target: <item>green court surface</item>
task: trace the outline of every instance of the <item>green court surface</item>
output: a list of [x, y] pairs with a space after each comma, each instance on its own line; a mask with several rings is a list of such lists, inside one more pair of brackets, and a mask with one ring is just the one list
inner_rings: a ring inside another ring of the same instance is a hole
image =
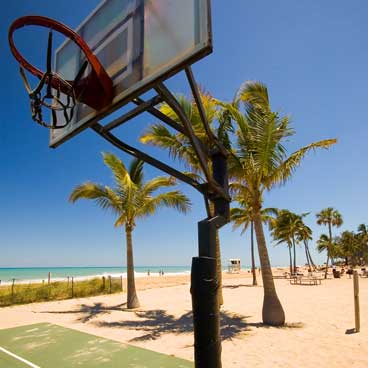
[[194, 364], [192, 362], [124, 344], [48, 323], [40, 323], [26, 326], [0, 330], [0, 368], [71, 368], [75, 367], [82, 368], [90, 367], [129, 368], [193, 368]]

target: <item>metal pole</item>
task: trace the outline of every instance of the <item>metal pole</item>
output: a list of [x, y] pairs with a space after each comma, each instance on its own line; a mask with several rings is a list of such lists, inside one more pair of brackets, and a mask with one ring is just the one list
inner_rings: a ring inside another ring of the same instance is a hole
[[356, 271], [355, 270], [353, 274], [354, 294], [354, 301], [355, 321], [355, 332], [360, 332], [360, 314], [359, 295], [359, 281], [358, 272]]
[[218, 280], [215, 254], [216, 224], [218, 218], [206, 219], [198, 223], [199, 257], [193, 257], [192, 261], [191, 278], [191, 287], [193, 318], [195, 347], [195, 368], [221, 368], [221, 352], [220, 321], [219, 308], [217, 295], [218, 285]]

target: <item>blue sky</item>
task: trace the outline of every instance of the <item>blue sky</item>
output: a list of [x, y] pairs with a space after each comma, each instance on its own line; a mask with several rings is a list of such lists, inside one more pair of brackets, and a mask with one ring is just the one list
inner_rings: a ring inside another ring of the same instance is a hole
[[[315, 213], [328, 206], [335, 206], [342, 214], [345, 222], [340, 230], [355, 229], [361, 223], [367, 223], [366, 210], [367, 206], [366, 185], [368, 178], [366, 160], [368, 129], [366, 118], [368, 49], [366, 45], [368, 3], [362, 0], [343, 1], [339, 0], [311, 1], [230, 1], [212, 0], [214, 53], [193, 66], [197, 81], [219, 99], [229, 100], [245, 80], [258, 80], [267, 84], [273, 109], [290, 115], [297, 133], [287, 145], [290, 152], [313, 141], [328, 138], [338, 138], [338, 144], [330, 150], [309, 155], [288, 184], [266, 196], [264, 205], [311, 213], [306, 221], [314, 231], [313, 249], [315, 241], [324, 230], [315, 224]], [[86, 131], [55, 150], [48, 149], [48, 131], [34, 124], [30, 117], [27, 97], [18, 73], [18, 67], [9, 50], [6, 29], [15, 18], [28, 14], [41, 14], [55, 18], [75, 28], [98, 2], [94, 0], [42, 1], [13, 0], [3, 4], [0, 21], [1, 89], [0, 139], [1, 161], [0, 204], [0, 267], [23, 266], [101, 266], [125, 264], [125, 239], [123, 230], [113, 228], [113, 217], [85, 200], [73, 205], [66, 201], [73, 187], [87, 180], [112, 185], [111, 173], [102, 163], [101, 152], [110, 151], [118, 154], [126, 163], [131, 158], [117, 151], [91, 131]], [[187, 217], [166, 209], [139, 223], [133, 235], [136, 265], [189, 265], [197, 250], [197, 222], [206, 216], [200, 195], [184, 185], [179, 186], [193, 200], [193, 210]], [[233, 257], [240, 257], [245, 264], [249, 264], [249, 235], [242, 236], [228, 225], [221, 231], [222, 255], [224, 262]], [[19, 38], [20, 47], [36, 60], [43, 60], [46, 44], [44, 39]], [[155, 120], [145, 115], [128, 124], [124, 132], [126, 140], [137, 145], [138, 133]], [[287, 263], [287, 250], [285, 246], [274, 247], [269, 243], [271, 261], [274, 265]], [[183, 76], [176, 76], [167, 84], [174, 92], [189, 93]], [[145, 146], [146, 151], [168, 161], [165, 153]], [[160, 175], [158, 171], [146, 166], [146, 178]], [[318, 262], [323, 262], [325, 258], [313, 251]], [[304, 262], [301, 248], [297, 256]]]

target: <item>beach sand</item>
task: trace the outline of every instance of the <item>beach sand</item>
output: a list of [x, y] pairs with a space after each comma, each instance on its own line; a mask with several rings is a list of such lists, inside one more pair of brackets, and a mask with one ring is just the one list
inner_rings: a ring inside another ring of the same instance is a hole
[[[229, 275], [224, 272], [224, 305], [222, 309], [222, 359], [224, 368], [237, 367], [294, 367], [351, 367], [362, 368], [368, 366], [368, 278], [360, 279], [361, 333], [347, 334], [346, 330], [354, 329], [353, 280], [348, 278], [323, 280], [322, 285], [314, 286], [290, 285], [287, 280], [275, 280], [278, 294], [285, 310], [287, 326], [280, 328], [269, 327], [262, 325], [261, 313], [263, 294], [262, 286], [251, 287], [251, 275], [247, 273]], [[86, 298], [9, 307], [0, 309], [0, 329], [41, 322], [49, 322], [108, 338], [183, 358], [193, 360], [193, 338], [191, 316], [191, 298], [189, 290], [189, 276], [163, 276], [136, 279], [141, 307], [135, 311], [124, 311], [125, 293]]]

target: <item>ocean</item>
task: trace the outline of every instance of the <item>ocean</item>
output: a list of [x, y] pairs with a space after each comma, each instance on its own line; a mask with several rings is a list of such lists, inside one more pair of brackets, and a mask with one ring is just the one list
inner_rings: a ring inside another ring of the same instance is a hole
[[[95, 276], [121, 276], [126, 277], [126, 267], [33, 267], [31, 268], [0, 268], [0, 279], [1, 283], [8, 283], [14, 279], [19, 282], [38, 281], [47, 280], [49, 271], [51, 274], [51, 278], [55, 280], [65, 279], [69, 276], [78, 279], [83, 279]], [[139, 266], [135, 268], [135, 276], [140, 277], [147, 276], [149, 270], [151, 276], [159, 275], [159, 271], [162, 270], [166, 274], [177, 274], [177, 275], [190, 273], [190, 266]]]

